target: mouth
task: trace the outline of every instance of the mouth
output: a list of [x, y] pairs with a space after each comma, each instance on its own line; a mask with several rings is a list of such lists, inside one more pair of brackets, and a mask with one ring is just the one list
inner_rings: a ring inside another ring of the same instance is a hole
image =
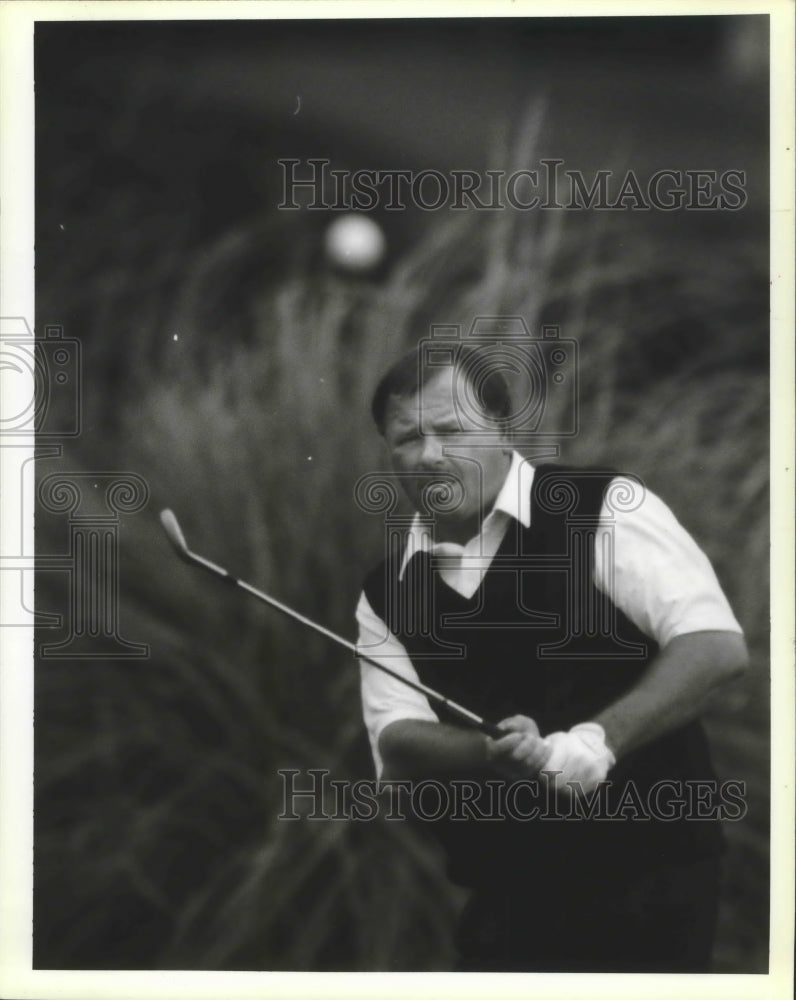
[[438, 516], [449, 516], [457, 511], [462, 505], [464, 501], [464, 489], [460, 479], [452, 474], [441, 476], [435, 476], [424, 483], [421, 488], [420, 495], [422, 506], [431, 514]]

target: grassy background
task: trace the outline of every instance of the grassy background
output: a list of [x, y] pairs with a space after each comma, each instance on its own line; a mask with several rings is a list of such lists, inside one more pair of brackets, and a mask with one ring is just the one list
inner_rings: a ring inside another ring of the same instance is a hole
[[[162, 105], [152, 98], [154, 56], [128, 62], [122, 90], [104, 92], [84, 69], [45, 78], [38, 114], [37, 325], [60, 323], [84, 345], [84, 432], [57, 461], [42, 459], [39, 472], [132, 470], [147, 479], [151, 501], [120, 524], [121, 633], [151, 647], [141, 661], [41, 661], [36, 672], [35, 964], [41, 967], [235, 969], [443, 969], [451, 960], [451, 927], [462, 896], [446, 885], [435, 849], [400, 823], [280, 822], [280, 768], [329, 768], [337, 779], [369, 776], [371, 764], [360, 720], [357, 670], [350, 657], [175, 560], [156, 520], [162, 506], [174, 508], [193, 548], [344, 635], [353, 636], [353, 612], [362, 576], [382, 549], [382, 524], [358, 510], [352, 496], [358, 478], [385, 463], [367, 414], [370, 391], [385, 366], [437, 322], [469, 324], [476, 315], [522, 315], [532, 331], [554, 322], [581, 347], [580, 433], [562, 444], [562, 460], [614, 465], [635, 473], [668, 501], [710, 556], [751, 644], [750, 679], [725, 694], [707, 718], [721, 775], [747, 781], [748, 816], [726, 827], [730, 843], [716, 959], [717, 971], [755, 972], [766, 969], [768, 904], [768, 429], [767, 232], [761, 206], [718, 218], [677, 212], [664, 220], [593, 213], [480, 213], [400, 221], [388, 265], [371, 280], [348, 279], [324, 265], [318, 245], [325, 218], [267, 211], [262, 190], [248, 209], [238, 187], [264, 150], [288, 156], [278, 129], [265, 139], [241, 101], [199, 113], [174, 83]], [[549, 152], [558, 117], [532, 101], [521, 118], [509, 119], [492, 155], [507, 170]], [[41, 610], [65, 609], [68, 596], [60, 574], [40, 573], [36, 603]], [[39, 512], [38, 552], [64, 551], [65, 519]], [[39, 641], [58, 641], [59, 630], [41, 630]], [[235, 136], [235, 156], [218, 153]]]

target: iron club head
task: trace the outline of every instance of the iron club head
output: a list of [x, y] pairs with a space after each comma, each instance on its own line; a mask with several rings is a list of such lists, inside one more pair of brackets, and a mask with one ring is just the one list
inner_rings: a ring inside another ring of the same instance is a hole
[[168, 538], [173, 547], [179, 556], [184, 557], [188, 554], [187, 544], [178, 522], [176, 516], [171, 509], [164, 509], [160, 514], [161, 523]]

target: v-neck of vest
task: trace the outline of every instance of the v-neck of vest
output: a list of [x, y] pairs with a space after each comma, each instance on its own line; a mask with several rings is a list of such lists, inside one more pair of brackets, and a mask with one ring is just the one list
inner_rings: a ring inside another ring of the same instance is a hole
[[[460, 593], [436, 570], [431, 574], [436, 585], [441, 585], [451, 595], [453, 599], [467, 605], [471, 605], [478, 602], [487, 580], [493, 570], [495, 563], [501, 556], [515, 555], [523, 548], [519, 543], [521, 536], [531, 530], [512, 517], [507, 526], [498, 548], [493, 556], [489, 566], [472, 595], [468, 597]], [[403, 577], [404, 584], [407, 580], [414, 560], [421, 559], [429, 564], [434, 557], [434, 553], [424, 549], [414, 553], [407, 564]], [[515, 549], [514, 553], [506, 552], [510, 547]]]

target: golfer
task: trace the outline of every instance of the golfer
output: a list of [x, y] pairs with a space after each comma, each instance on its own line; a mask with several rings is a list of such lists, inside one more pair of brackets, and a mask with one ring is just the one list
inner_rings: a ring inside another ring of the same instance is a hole
[[446, 850], [450, 878], [472, 891], [457, 928], [458, 969], [475, 971], [709, 972], [720, 877], [722, 796], [698, 717], [714, 693], [744, 672], [748, 660], [742, 633], [707, 559], [663, 502], [627, 473], [532, 463], [512, 448], [510, 392], [497, 366], [489, 369], [489, 348], [459, 344], [443, 365], [413, 350], [386, 373], [373, 394], [372, 414], [398, 479], [417, 512], [401, 550], [392, 551], [366, 578], [356, 613], [359, 651], [498, 723], [505, 735], [495, 739], [450, 720], [421, 694], [364, 662], [360, 665], [363, 711], [377, 773], [383, 780], [436, 781], [469, 790], [469, 807], [430, 825]]

